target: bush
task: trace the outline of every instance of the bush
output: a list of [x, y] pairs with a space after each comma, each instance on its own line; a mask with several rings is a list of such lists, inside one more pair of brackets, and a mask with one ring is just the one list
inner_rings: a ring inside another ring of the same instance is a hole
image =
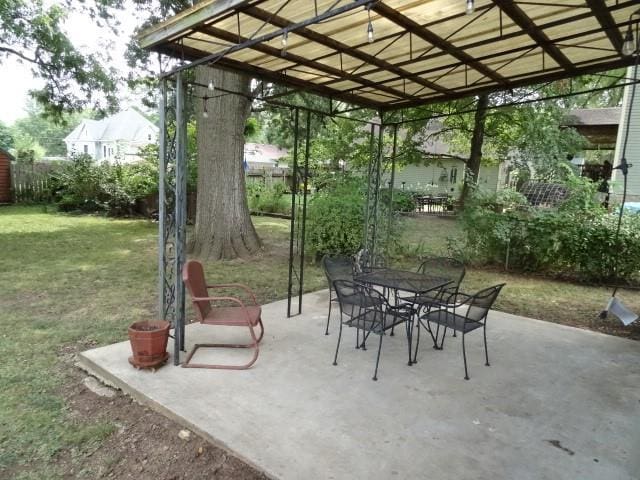
[[[414, 212], [416, 209], [416, 194], [417, 193], [398, 189], [394, 189], [393, 194], [393, 211], [406, 213], [409, 212]], [[381, 201], [387, 206], [389, 202], [389, 189], [383, 189], [381, 192]]]
[[111, 165], [107, 163], [99, 164], [86, 154], [75, 157], [52, 176], [52, 192], [59, 209], [63, 211], [103, 212], [109, 215], [126, 215], [132, 213], [136, 200], [143, 198], [158, 191], [158, 173], [156, 164], [146, 160], [134, 164], [124, 165], [117, 164]]
[[306, 245], [309, 252], [315, 255], [317, 259], [328, 253], [338, 253], [347, 255], [354, 254], [361, 247], [363, 232], [363, 215], [366, 198], [364, 191], [364, 185], [363, 180], [349, 177], [340, 177], [331, 185], [325, 185], [321, 191], [313, 195], [309, 202], [308, 209], [306, 232]]
[[250, 210], [255, 212], [270, 213], [289, 214], [291, 209], [290, 202], [285, 194], [287, 188], [285, 184], [280, 182], [274, 182], [270, 185], [266, 185], [260, 182], [252, 182], [247, 184], [247, 190], [248, 202]]
[[629, 282], [639, 281], [640, 267], [637, 260], [640, 256], [640, 215], [625, 214], [618, 242], [614, 241], [618, 215], [606, 212], [599, 204], [595, 192], [597, 185], [582, 179], [572, 179], [567, 182], [570, 197], [556, 208], [550, 209], [523, 208], [518, 199], [513, 203], [513, 207], [503, 212], [494, 205], [505, 205], [496, 199], [491, 200], [484, 194], [474, 193], [463, 213], [461, 220], [466, 236], [463, 251], [464, 256], [478, 262], [503, 264], [509, 268], [520, 270], [546, 273], [559, 276], [568, 276], [581, 281], [609, 282], [615, 280], [612, 276], [614, 263], [618, 257], [618, 279]]

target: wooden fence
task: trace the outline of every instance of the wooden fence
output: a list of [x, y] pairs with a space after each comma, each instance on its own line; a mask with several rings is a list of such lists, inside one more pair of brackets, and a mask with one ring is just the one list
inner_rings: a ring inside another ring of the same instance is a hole
[[274, 169], [250, 169], [245, 172], [245, 176], [247, 184], [252, 183], [261, 183], [270, 186], [276, 183], [284, 183], [288, 191], [291, 187], [291, 174], [289, 170], [290, 169], [276, 168]]
[[51, 175], [57, 167], [55, 164], [47, 163], [36, 163], [28, 164], [12, 162], [11, 167], [11, 179], [12, 195], [14, 203], [49, 202], [51, 201]]

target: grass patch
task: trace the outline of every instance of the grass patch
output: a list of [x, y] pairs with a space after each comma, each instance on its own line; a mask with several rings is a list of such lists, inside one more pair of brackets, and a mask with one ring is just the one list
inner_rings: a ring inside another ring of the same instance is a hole
[[[103, 421], [78, 421], [70, 414], [61, 392], [69, 378], [61, 357], [65, 353], [125, 340], [127, 326], [134, 321], [153, 318], [156, 310], [157, 224], [143, 220], [118, 220], [95, 216], [75, 216], [51, 213], [37, 207], [0, 207], [0, 240], [2, 248], [0, 271], [0, 351], [3, 357], [0, 370], [0, 478], [56, 478], [64, 476], [51, 463], [60, 450], [81, 452], [109, 436], [115, 427]], [[522, 315], [569, 324], [611, 330], [608, 324], [598, 323], [597, 314], [608, 300], [609, 290], [489, 270], [471, 268], [464, 288], [473, 289], [503, 281], [508, 283], [496, 308]], [[255, 217], [254, 222], [265, 246], [264, 251], [252, 258], [206, 264], [206, 271], [211, 282], [243, 282], [253, 287], [262, 303], [284, 298], [287, 290], [289, 221], [266, 217]], [[422, 254], [446, 254], [447, 236], [460, 234], [457, 224], [452, 219], [408, 218], [404, 226], [404, 236], [408, 246], [400, 265], [415, 268]], [[305, 289], [309, 291], [327, 287], [319, 266], [309, 265], [305, 271]], [[636, 292], [622, 292], [621, 297], [633, 309], [640, 312], [640, 295]], [[617, 329], [615, 333], [631, 335], [638, 330]]]

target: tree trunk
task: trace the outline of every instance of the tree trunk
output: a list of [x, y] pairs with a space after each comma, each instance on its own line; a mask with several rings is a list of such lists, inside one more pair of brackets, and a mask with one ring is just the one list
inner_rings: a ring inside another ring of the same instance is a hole
[[470, 156], [466, 166], [466, 175], [465, 173], [463, 188], [460, 200], [462, 208], [470, 192], [470, 183], [477, 184], [482, 156], [482, 149], [484, 137], [485, 127], [489, 98], [487, 94], [483, 94], [478, 97], [477, 107], [474, 120], [474, 125], [471, 143]]
[[[205, 101], [201, 98], [196, 98], [198, 169], [196, 220], [195, 232], [189, 244], [190, 253], [199, 258], [214, 260], [249, 256], [261, 248], [261, 243], [252, 223], [247, 204], [244, 165], [244, 128], [250, 111], [251, 101], [245, 97], [216, 90], [212, 92], [205, 87], [196, 87], [197, 97], [211, 96], [221, 96]], [[196, 68], [196, 80], [198, 84], [207, 85], [211, 82], [217, 87], [250, 95], [250, 78], [241, 74], [201, 66]], [[206, 104], [208, 118], [204, 118], [203, 113]]]

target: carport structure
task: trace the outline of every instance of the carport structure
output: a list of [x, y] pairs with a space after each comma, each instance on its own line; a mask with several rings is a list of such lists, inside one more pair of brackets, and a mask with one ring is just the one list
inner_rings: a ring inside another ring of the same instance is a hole
[[[175, 352], [184, 348], [184, 288], [179, 274], [185, 257], [186, 221], [186, 157], [185, 70], [201, 65], [244, 72], [257, 79], [282, 85], [288, 90], [272, 95], [268, 89], [257, 92], [253, 100], [294, 109], [296, 140], [300, 107], [286, 103], [287, 93], [307, 91], [327, 98], [326, 111], [306, 111], [308, 123], [311, 114], [348, 117], [351, 110], [365, 108], [377, 112], [377, 120], [371, 121], [371, 164], [369, 170], [369, 189], [362, 245], [375, 250], [380, 215], [378, 211], [383, 131], [390, 128], [395, 134], [403, 119], [388, 113], [423, 105], [595, 73], [632, 65], [633, 57], [622, 52], [636, 51], [637, 1], [611, 0], [574, 0], [570, 2], [494, 0], [207, 0], [143, 32], [139, 37], [141, 47], [178, 59], [178, 65], [161, 76], [160, 215], [160, 311], [163, 317], [175, 321]], [[298, 299], [302, 294], [304, 255], [304, 225], [307, 188], [303, 188], [301, 203], [302, 221], [296, 225], [297, 198], [294, 194], [289, 287], [289, 315], [295, 280]], [[294, 184], [297, 188], [298, 144], [294, 150]], [[302, 223], [302, 238], [292, 239]], [[636, 76], [623, 80], [619, 86], [635, 81]], [[307, 167], [300, 170], [306, 180]], [[225, 90], [221, 94], [241, 94]], [[308, 162], [308, 147], [303, 158]], [[299, 248], [294, 255], [294, 242]]]

